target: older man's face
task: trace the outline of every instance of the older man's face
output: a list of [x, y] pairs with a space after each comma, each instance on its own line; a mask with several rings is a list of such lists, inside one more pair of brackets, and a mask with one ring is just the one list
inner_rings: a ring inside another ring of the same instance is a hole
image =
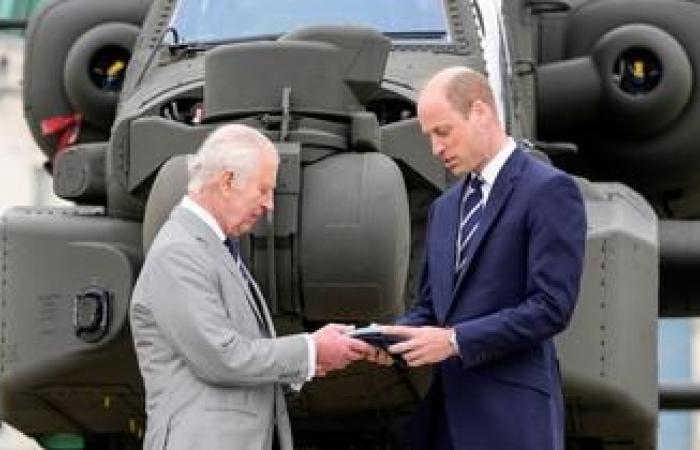
[[258, 220], [275, 206], [273, 198], [278, 166], [278, 160], [271, 153], [265, 153], [261, 155], [259, 167], [247, 179], [239, 180], [233, 179], [230, 190], [224, 193], [224, 197], [221, 214], [222, 218], [222, 227], [225, 234], [229, 236], [237, 236], [250, 232]]

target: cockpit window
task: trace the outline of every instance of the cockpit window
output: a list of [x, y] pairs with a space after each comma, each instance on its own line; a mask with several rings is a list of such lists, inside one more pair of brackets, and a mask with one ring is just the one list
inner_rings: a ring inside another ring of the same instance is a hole
[[234, 0], [179, 0], [171, 25], [181, 43], [202, 43], [251, 39], [268, 36], [277, 36], [297, 28], [310, 25], [353, 25], [368, 26], [385, 33], [395, 41], [428, 41], [436, 43], [446, 43], [450, 42], [443, 0]]

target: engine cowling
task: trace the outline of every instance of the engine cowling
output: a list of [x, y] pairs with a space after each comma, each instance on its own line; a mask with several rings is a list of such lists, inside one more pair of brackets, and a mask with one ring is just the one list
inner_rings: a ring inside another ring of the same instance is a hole
[[[540, 138], [546, 140], [572, 140], [578, 144], [581, 152], [570, 168], [592, 179], [621, 180], [652, 197], [680, 196], [699, 182], [700, 154], [695, 150], [699, 135], [697, 124], [700, 120], [700, 80], [695, 74], [700, 73], [700, 42], [696, 39], [697, 25], [700, 21], [700, 8], [689, 2], [655, 2], [643, 1], [632, 10], [627, 2], [589, 2], [569, 14], [565, 23], [564, 50], [561, 60], [542, 65], [538, 70], [538, 129]], [[678, 208], [676, 214], [684, 213]]]
[[142, 22], [152, 0], [121, 0], [117, 2], [97, 2], [89, 0], [49, 0], [30, 18], [26, 38], [23, 95], [26, 119], [33, 136], [44, 153], [51, 159], [63, 148], [78, 143], [106, 141], [114, 118], [118, 99], [128, 62]]

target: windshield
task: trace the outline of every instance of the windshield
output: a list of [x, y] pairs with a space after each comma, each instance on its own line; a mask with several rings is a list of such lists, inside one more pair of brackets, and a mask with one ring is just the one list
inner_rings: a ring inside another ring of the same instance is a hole
[[244, 39], [258, 36], [279, 35], [302, 26], [313, 25], [357, 25], [370, 27], [385, 33], [395, 40], [428, 40], [444, 43], [449, 41], [443, 0], [235, 0], [180, 0], [171, 23], [182, 43], [198, 43]]

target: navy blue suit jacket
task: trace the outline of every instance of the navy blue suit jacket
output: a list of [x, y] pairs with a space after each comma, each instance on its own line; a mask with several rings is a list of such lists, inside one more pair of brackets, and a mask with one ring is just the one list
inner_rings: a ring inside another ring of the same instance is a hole
[[502, 167], [489, 195], [479, 226], [469, 243], [466, 267], [455, 275], [455, 245], [464, 179], [435, 200], [430, 210], [425, 249], [426, 256], [420, 283], [419, 301], [399, 323], [418, 326], [429, 325], [455, 328], [460, 354], [437, 365], [434, 380], [441, 380], [441, 389], [432, 387], [417, 413], [407, 440], [411, 448], [434, 449], [434, 442], [425, 442], [431, 435], [429, 425], [437, 407], [445, 407], [446, 429], [455, 449], [486, 450], [563, 450], [563, 408], [558, 361], [552, 337], [567, 327], [578, 295], [586, 232], [585, 211], [579, 189], [568, 175], [529, 156], [519, 146]]

